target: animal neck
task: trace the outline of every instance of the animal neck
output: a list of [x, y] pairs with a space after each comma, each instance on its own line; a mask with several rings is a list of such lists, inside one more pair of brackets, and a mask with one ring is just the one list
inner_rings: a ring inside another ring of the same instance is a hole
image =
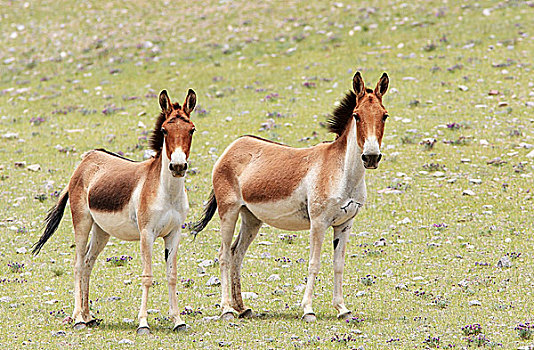
[[166, 153], [166, 149], [165, 144], [162, 146], [162, 150], [159, 154], [161, 166], [160, 169], [160, 188], [162, 189], [166, 196], [168, 196], [172, 199], [177, 197], [183, 192], [184, 188], [185, 178], [183, 177], [173, 177], [169, 169], [170, 160]]
[[341, 187], [343, 191], [349, 191], [357, 186], [362, 180], [365, 174], [365, 169], [361, 157], [362, 151], [358, 145], [357, 138], [357, 129], [355, 121], [351, 119], [346, 131], [334, 142], [339, 144], [339, 148], [343, 153], [344, 151], [343, 160]]

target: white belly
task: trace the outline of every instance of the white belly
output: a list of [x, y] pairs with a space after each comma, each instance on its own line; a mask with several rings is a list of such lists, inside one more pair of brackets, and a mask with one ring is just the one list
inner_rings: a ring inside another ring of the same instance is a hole
[[257, 218], [271, 226], [281, 229], [290, 231], [305, 230], [310, 229], [310, 223], [307, 206], [305, 201], [291, 200], [285, 200], [281, 201], [264, 203], [246, 203], [246, 206]]
[[126, 240], [131, 241], [140, 239], [140, 235], [137, 224], [134, 212], [132, 216], [128, 207], [121, 211], [117, 212], [91, 211], [91, 214], [96, 224], [103, 230], [109, 234], [122, 240]]

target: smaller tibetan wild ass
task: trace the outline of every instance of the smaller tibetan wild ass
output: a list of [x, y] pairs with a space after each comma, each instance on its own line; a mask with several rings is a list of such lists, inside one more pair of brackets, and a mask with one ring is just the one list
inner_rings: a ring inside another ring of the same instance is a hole
[[[162, 110], [156, 122], [150, 140], [150, 145], [157, 155], [143, 162], [135, 162], [101, 149], [90, 151], [84, 154], [81, 162], [74, 172], [67, 187], [62, 193], [57, 204], [47, 214], [45, 232], [34, 246], [33, 253], [37, 254], [59, 226], [66, 204], [70, 201], [76, 251], [74, 266], [75, 286], [74, 290], [75, 302], [73, 314], [74, 328], [78, 330], [98, 323], [89, 312], [89, 282], [91, 271], [98, 256], [106, 245], [111, 235], [120, 239], [130, 241], [139, 240], [142, 264], [142, 300], [138, 317], [139, 321], [138, 334], [150, 334], [147, 318], [148, 291], [152, 283], [152, 261], [153, 245], [157, 237], [163, 237], [165, 244], [165, 253], [170, 315], [174, 324], [173, 330], [182, 330], [187, 327], [180, 317], [176, 293], [177, 273], [176, 259], [178, 246], [181, 238], [181, 228], [186, 218], [189, 208], [184, 182], [192, 139], [195, 128], [189, 117], [196, 104], [196, 93], [190, 89], [183, 106], [171, 102], [165, 89], [159, 94], [159, 103]], [[88, 245], [88, 238], [91, 230], [92, 234]]]
[[[212, 176], [213, 190], [205, 207], [202, 219], [195, 224], [194, 231], [199, 232], [205, 228], [217, 209], [220, 217], [222, 242], [219, 254], [221, 273], [221, 296], [222, 318], [231, 320], [236, 312], [240, 317], [251, 317], [252, 311], [244, 306], [241, 293], [241, 268], [245, 253], [263, 223], [285, 230], [310, 230], [310, 253], [307, 283], [302, 301], [303, 319], [309, 323], [317, 320], [311, 304], [315, 280], [320, 268], [320, 253], [327, 229], [332, 226], [334, 230], [333, 240], [334, 252], [333, 264], [334, 274], [333, 304], [340, 319], [347, 319], [351, 313], [345, 305], [342, 289], [342, 279], [346, 247], [355, 215], [366, 200], [365, 169], [376, 169], [382, 156], [380, 150], [384, 127], [388, 114], [382, 103], [382, 98], [388, 89], [389, 81], [387, 74], [383, 74], [374, 90], [365, 88], [361, 75], [358, 71], [353, 78], [353, 91], [348, 92], [329, 120], [329, 130], [337, 135], [335, 141], [322, 143], [310, 148], [294, 148], [252, 136], [241, 137], [228, 146], [214, 166]], [[232, 244], [236, 221], [241, 214], [241, 226], [238, 236]]]

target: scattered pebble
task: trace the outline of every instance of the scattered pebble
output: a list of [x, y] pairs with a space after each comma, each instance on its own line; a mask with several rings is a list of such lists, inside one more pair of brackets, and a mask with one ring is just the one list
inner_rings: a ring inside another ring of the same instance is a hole
[[270, 275], [267, 279], [267, 281], [271, 282], [275, 281], [279, 281], [281, 279], [279, 275], [277, 274], [274, 274]]
[[510, 268], [511, 266], [511, 262], [508, 256], [503, 256], [497, 263], [497, 267], [502, 268]]
[[473, 300], [469, 301], [469, 306], [481, 306], [481, 302], [478, 300]]
[[215, 286], [220, 285], [221, 282], [220, 282], [219, 278], [215, 276], [211, 276], [207, 282], [206, 281], [206, 286]]
[[242, 298], [245, 299], [256, 299], [258, 298], [258, 294], [257, 294], [253, 292], [242, 292], [241, 295], [242, 293]]
[[130, 344], [128, 345], [134, 344], [134, 341], [127, 339], [123, 339], [119, 341], [118, 340], [118, 344]]
[[469, 196], [474, 196], [475, 194], [475, 192], [471, 190], [468, 189], [463, 191], [462, 195]]

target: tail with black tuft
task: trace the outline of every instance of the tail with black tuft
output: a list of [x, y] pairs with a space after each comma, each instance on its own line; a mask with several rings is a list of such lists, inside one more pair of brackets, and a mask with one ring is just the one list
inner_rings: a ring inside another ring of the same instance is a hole
[[212, 188], [207, 204], [205, 205], [202, 217], [198, 222], [194, 223], [192, 230], [192, 234], [195, 236], [205, 228], [214, 215], [217, 208], [217, 203], [215, 195]]
[[43, 234], [40, 238], [38, 242], [33, 245], [32, 254], [37, 255], [40, 251], [44, 245], [55, 232], [57, 229], [63, 216], [66, 205], [68, 201], [69, 195], [66, 189], [61, 195], [56, 205], [50, 209], [45, 220], [46, 227]]

